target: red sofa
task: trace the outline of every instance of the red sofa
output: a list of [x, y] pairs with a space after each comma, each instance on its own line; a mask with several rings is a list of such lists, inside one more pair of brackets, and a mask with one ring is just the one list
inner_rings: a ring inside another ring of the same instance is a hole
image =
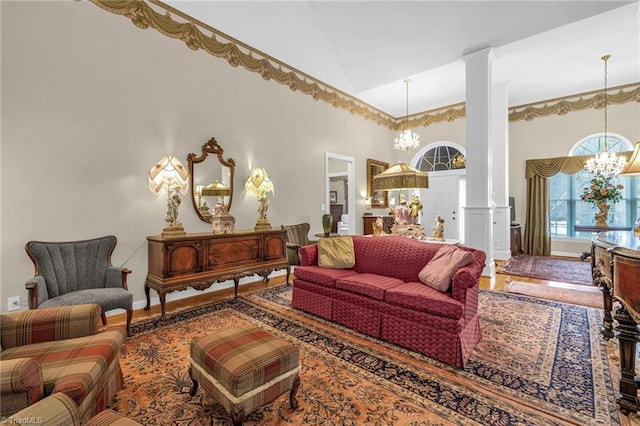
[[352, 236], [355, 265], [349, 269], [335, 269], [318, 266], [318, 244], [310, 245], [299, 248], [300, 266], [295, 267], [292, 306], [366, 334], [421, 353], [453, 366], [463, 367], [481, 335], [478, 314], [479, 279], [485, 264], [486, 254], [482, 251], [460, 246], [458, 248], [471, 252], [474, 260], [453, 274], [449, 288], [445, 291], [439, 291], [422, 283], [418, 275], [443, 245], [397, 236], [376, 237]]

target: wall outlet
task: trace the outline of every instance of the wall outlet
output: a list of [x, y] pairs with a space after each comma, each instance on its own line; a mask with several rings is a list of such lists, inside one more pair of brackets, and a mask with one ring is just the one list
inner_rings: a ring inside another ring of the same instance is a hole
[[8, 300], [8, 311], [15, 311], [20, 309], [21, 305], [20, 296], [17, 296], [13, 297], [9, 297]]

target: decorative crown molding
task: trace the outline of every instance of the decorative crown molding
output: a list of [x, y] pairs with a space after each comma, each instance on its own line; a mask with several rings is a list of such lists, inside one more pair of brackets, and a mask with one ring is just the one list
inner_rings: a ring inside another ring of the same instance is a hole
[[[92, 0], [90, 1], [106, 11], [130, 18], [133, 24], [142, 29], [152, 28], [168, 37], [181, 40], [192, 50], [202, 49], [213, 56], [225, 59], [233, 67], [241, 66], [248, 70], [259, 74], [266, 80], [272, 80], [311, 97], [369, 120], [393, 130], [399, 130], [404, 128], [427, 127], [436, 123], [454, 121], [465, 116], [465, 103], [461, 102], [411, 115], [407, 123], [406, 117], [394, 117], [350, 95], [320, 81], [224, 33], [157, 0]], [[555, 114], [563, 115], [570, 111], [578, 111], [590, 108], [602, 108], [604, 104], [603, 94], [596, 91], [579, 95], [575, 95], [513, 107], [509, 109], [509, 121], [530, 120]], [[633, 101], [640, 102], [640, 82], [625, 86], [619, 86], [619, 93], [607, 95], [608, 104], [620, 104]], [[157, 12], [148, 3], [163, 9], [164, 13]], [[178, 16], [183, 22], [176, 21], [172, 15]], [[211, 34], [206, 36], [203, 30]]]
[[[605, 94], [601, 91], [591, 91], [580, 94], [517, 106], [509, 109], [509, 121], [515, 121], [524, 120], [529, 121], [539, 117], [544, 117], [552, 115], [564, 115], [572, 111], [579, 111], [592, 108], [601, 109], [605, 107]], [[617, 104], [622, 104], [634, 101], [640, 102], [640, 83], [634, 83], [608, 89], [618, 93], [607, 93], [606, 100], [608, 105]]]

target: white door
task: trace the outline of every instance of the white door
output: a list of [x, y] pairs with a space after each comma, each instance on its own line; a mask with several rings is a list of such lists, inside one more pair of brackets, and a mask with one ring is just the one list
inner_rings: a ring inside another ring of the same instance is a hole
[[420, 197], [423, 204], [423, 214], [421, 219], [421, 223], [425, 229], [427, 237], [431, 235], [436, 217], [440, 216], [445, 220], [444, 225], [444, 235], [446, 239], [452, 239], [459, 240], [461, 233], [463, 215], [460, 206], [462, 185], [464, 185], [463, 174], [446, 171], [444, 172], [429, 172], [429, 188], [420, 190]]

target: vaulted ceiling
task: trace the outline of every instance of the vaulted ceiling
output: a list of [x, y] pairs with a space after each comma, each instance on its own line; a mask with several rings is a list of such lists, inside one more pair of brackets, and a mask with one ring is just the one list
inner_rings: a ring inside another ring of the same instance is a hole
[[409, 114], [465, 101], [465, 68], [464, 55], [488, 47], [495, 51], [494, 76], [496, 82], [508, 81], [510, 107], [604, 88], [604, 63], [600, 57], [611, 54], [608, 64], [608, 87], [640, 82], [640, 0], [626, 1], [453, 1], [168, 1], [162, 2], [321, 81], [355, 97], [395, 117], [405, 116], [405, 79], [409, 79]]

